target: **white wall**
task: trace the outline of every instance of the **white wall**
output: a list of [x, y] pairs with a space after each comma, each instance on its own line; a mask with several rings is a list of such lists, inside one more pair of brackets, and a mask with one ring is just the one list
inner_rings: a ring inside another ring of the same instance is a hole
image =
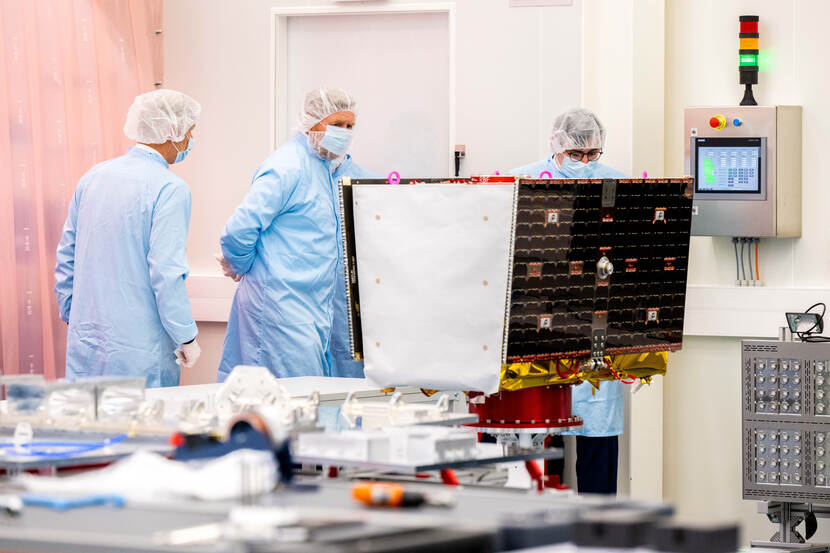
[[[826, 100], [830, 80], [825, 56], [817, 45], [826, 31], [821, 24], [830, 16], [830, 4], [820, 0], [673, 0], [666, 2], [665, 167], [669, 175], [683, 172], [682, 111], [685, 106], [738, 104], [743, 90], [737, 83], [737, 16], [745, 14], [760, 15], [761, 74], [754, 93], [759, 104], [798, 104], [804, 106], [803, 165], [803, 233], [800, 239], [762, 241], [761, 275], [767, 286], [776, 287], [778, 297], [794, 296], [796, 304], [804, 300], [786, 287], [816, 288], [816, 296], [824, 295], [830, 286], [826, 206], [830, 205], [830, 169], [822, 160], [830, 127], [830, 107]], [[740, 459], [740, 354], [738, 337], [684, 337], [684, 350], [670, 357], [669, 373], [664, 380], [664, 494], [677, 505], [681, 515], [741, 519], [745, 529], [745, 539], [768, 539], [773, 529], [763, 516], [756, 514], [756, 503], [741, 500]], [[731, 241], [699, 237], [692, 240], [690, 286], [731, 284], [734, 266]], [[748, 289], [736, 301], [736, 307], [746, 311], [745, 318], [752, 317], [752, 309], [767, 296]], [[827, 541], [830, 534], [821, 520], [818, 539]], [[775, 335], [776, 328], [769, 328], [769, 335]]]
[[[334, 1], [248, 0], [239, 3], [222, 0], [170, 0], [165, 3], [165, 86], [189, 93], [202, 103], [203, 111], [197, 127], [197, 145], [186, 162], [174, 168], [193, 189], [193, 211], [187, 251], [192, 274], [187, 283], [200, 318], [220, 322], [225, 317], [233, 287], [220, 279], [214, 258], [222, 227], [248, 188], [252, 174], [269, 152], [271, 7], [337, 6]], [[573, 6], [538, 8], [509, 8], [507, 0], [456, 0], [455, 4], [456, 60], [456, 142], [467, 144], [467, 156], [462, 166], [462, 174], [502, 171], [546, 157], [549, 126], [556, 113], [581, 101], [582, 1], [574, 0]], [[190, 375], [194, 382], [215, 380], [217, 351], [221, 351], [221, 334], [214, 326], [200, 334], [200, 342], [205, 353]], [[430, 0], [392, 0], [386, 4], [431, 4]]]
[[631, 130], [634, 90], [633, 57], [633, 43], [634, 0], [620, 0], [613, 2], [602, 0], [585, 0], [586, 16], [584, 20], [584, 60], [582, 104], [595, 111], [608, 130], [602, 162], [628, 174], [632, 172], [632, 134]]

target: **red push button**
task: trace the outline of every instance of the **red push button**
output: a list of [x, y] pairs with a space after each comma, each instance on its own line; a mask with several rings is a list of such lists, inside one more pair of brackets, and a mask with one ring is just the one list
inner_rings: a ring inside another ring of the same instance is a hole
[[726, 119], [721, 115], [717, 115], [710, 118], [709, 123], [710, 127], [717, 130], [722, 130], [726, 125]]

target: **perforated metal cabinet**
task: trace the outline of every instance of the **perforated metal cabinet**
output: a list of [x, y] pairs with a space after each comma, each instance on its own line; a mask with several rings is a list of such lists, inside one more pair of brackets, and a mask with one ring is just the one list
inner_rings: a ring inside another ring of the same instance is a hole
[[808, 343], [746, 340], [742, 342], [743, 498], [748, 499], [818, 502], [830, 500], [830, 381], [830, 343]]
[[[691, 235], [708, 236], [778, 237], [797, 237], [801, 235], [802, 141], [802, 106], [716, 106], [685, 108], [684, 113], [684, 157], [686, 175], [695, 176], [697, 164], [695, 142], [698, 137], [719, 140], [759, 138], [761, 145], [760, 181], [758, 192], [729, 190], [716, 192], [709, 189], [701, 190], [700, 182], [696, 182]], [[712, 117], [722, 116], [722, 128], [713, 128], [710, 124]]]

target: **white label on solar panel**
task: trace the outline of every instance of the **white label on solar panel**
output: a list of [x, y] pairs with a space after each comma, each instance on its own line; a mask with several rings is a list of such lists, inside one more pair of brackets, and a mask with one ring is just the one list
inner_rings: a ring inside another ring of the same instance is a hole
[[357, 185], [353, 186], [354, 222], [366, 377], [381, 386], [413, 386], [443, 390], [471, 390], [494, 393], [499, 385], [509, 267], [514, 185], [419, 184], [415, 185]]

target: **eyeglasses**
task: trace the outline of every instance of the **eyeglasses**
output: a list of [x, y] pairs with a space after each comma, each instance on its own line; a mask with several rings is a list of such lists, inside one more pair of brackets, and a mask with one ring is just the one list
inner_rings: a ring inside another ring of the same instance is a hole
[[588, 161], [593, 161], [598, 159], [602, 155], [603, 151], [599, 149], [593, 149], [585, 151], [581, 150], [568, 150], [564, 152], [571, 160], [576, 161], [582, 161], [586, 156]]

